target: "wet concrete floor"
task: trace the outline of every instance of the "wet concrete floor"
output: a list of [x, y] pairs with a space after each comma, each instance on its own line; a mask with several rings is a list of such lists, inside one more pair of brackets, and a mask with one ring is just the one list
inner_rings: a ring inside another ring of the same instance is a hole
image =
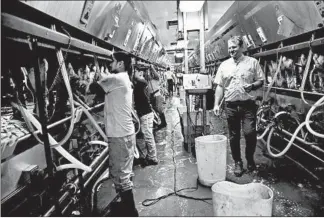
[[[142, 202], [148, 199], [155, 199], [183, 188], [199, 188], [178, 192], [184, 195], [199, 198], [212, 198], [212, 192], [210, 188], [197, 185], [197, 181], [198, 175], [197, 170], [196, 159], [184, 149], [183, 143], [184, 139], [181, 133], [180, 117], [177, 108], [181, 106], [179, 98], [175, 97], [171, 100], [167, 100], [167, 105], [165, 113], [168, 125], [167, 128], [157, 132], [155, 136], [157, 146], [159, 162], [158, 166], [150, 166], [143, 168], [140, 166], [134, 166], [134, 193], [136, 205], [140, 216], [213, 216], [213, 211], [212, 200], [196, 200], [184, 198], [172, 195], [158, 201], [150, 206], [143, 206]], [[324, 191], [323, 184], [314, 180], [302, 170], [285, 158], [275, 159], [269, 158], [265, 153], [264, 145], [259, 142], [255, 155], [255, 159], [257, 166], [257, 171], [250, 173], [245, 172], [242, 177], [235, 177], [233, 173], [234, 165], [231, 156], [229, 145], [227, 151], [227, 165], [226, 180], [234, 182], [238, 184], [246, 184], [252, 182], [260, 182], [270, 187], [274, 193], [273, 209], [272, 216], [324, 216]], [[116, 194], [113, 189], [111, 180], [107, 180], [101, 187], [98, 193], [98, 211], [100, 211], [115, 198]], [[242, 158], [246, 168], [246, 164], [244, 155], [245, 145], [244, 138], [241, 140], [242, 150]], [[217, 125], [211, 125], [211, 135], [220, 131], [215, 129]], [[219, 122], [216, 117], [211, 116], [211, 123]]]

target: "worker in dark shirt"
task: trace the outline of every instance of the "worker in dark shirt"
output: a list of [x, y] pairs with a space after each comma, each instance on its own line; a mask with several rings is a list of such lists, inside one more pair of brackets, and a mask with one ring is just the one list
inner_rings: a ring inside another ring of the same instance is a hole
[[156, 145], [153, 133], [153, 124], [154, 116], [150, 102], [150, 99], [147, 87], [149, 83], [143, 78], [143, 73], [135, 69], [134, 78], [134, 98], [135, 108], [140, 119], [140, 124], [142, 133], [143, 133], [145, 144], [147, 150], [147, 154], [144, 158], [144, 151], [140, 153], [140, 157], [144, 159], [144, 164], [148, 166], [149, 165], [157, 165], [158, 163]]
[[148, 83], [148, 91], [150, 98], [151, 104], [153, 108], [158, 114], [161, 120], [161, 124], [157, 127], [157, 130], [163, 128], [167, 126], [166, 119], [163, 110], [164, 99], [160, 91], [160, 81], [159, 75], [152, 64], [151, 64], [149, 69], [144, 77]]

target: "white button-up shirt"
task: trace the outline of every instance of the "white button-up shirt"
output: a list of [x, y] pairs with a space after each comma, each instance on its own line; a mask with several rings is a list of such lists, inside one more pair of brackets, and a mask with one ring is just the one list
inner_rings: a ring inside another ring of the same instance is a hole
[[231, 58], [222, 62], [218, 69], [214, 82], [215, 83], [224, 87], [225, 93], [225, 101], [231, 102], [236, 101], [254, 100], [256, 96], [256, 91], [252, 91], [248, 93], [244, 90], [243, 85], [250, 84], [258, 80], [264, 80], [264, 75], [262, 70], [258, 62], [255, 58], [242, 55], [239, 59], [235, 62], [233, 58]]

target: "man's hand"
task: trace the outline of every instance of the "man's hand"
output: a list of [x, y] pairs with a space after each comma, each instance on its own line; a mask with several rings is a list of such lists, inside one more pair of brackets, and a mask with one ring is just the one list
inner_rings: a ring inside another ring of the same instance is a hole
[[214, 114], [217, 116], [221, 115], [220, 114], [220, 110], [219, 105], [215, 105], [213, 109]]
[[253, 88], [252, 84], [247, 84], [243, 86], [244, 89], [247, 93], [251, 92], [252, 88]]
[[135, 79], [139, 79], [143, 78], [143, 73], [139, 71], [135, 71], [134, 75], [135, 77]]

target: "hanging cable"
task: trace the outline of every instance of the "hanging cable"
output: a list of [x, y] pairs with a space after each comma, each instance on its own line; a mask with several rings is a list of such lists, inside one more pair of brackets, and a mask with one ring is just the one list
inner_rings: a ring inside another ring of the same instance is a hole
[[208, 200], [212, 200], [212, 198], [198, 198], [178, 193], [185, 190], [192, 190], [192, 192], [198, 190], [198, 178], [197, 180], [196, 187], [183, 188], [178, 190], [177, 189], [176, 185], [177, 181], [177, 175], [176, 177], [177, 172], [176, 161], [175, 162], [174, 137], [175, 127], [180, 124], [180, 120], [179, 122], [175, 124], [171, 133], [171, 139], [172, 145], [171, 147], [173, 152], [173, 156], [174, 172], [174, 184], [173, 189], [174, 191], [168, 194], [160, 196], [161, 197], [150, 199], [145, 199], [142, 203], [143, 206], [150, 206], [155, 204], [160, 201], [160, 200], [165, 199], [171, 196], [176, 196], [187, 199], [197, 200], [202, 201], [208, 204], [213, 205], [210, 203], [206, 201]]
[[72, 38], [68, 31], [65, 30], [63, 26], [61, 26], [62, 30], [68, 35], [69, 39], [68, 43], [67, 50], [65, 53], [63, 60], [60, 64], [58, 69], [57, 70], [53, 81], [50, 87], [45, 95], [47, 96], [53, 89], [57, 83], [57, 81], [58, 81], [62, 66], [63, 66], [63, 63], [65, 63], [66, 59], [67, 58], [70, 47], [71, 46]]

